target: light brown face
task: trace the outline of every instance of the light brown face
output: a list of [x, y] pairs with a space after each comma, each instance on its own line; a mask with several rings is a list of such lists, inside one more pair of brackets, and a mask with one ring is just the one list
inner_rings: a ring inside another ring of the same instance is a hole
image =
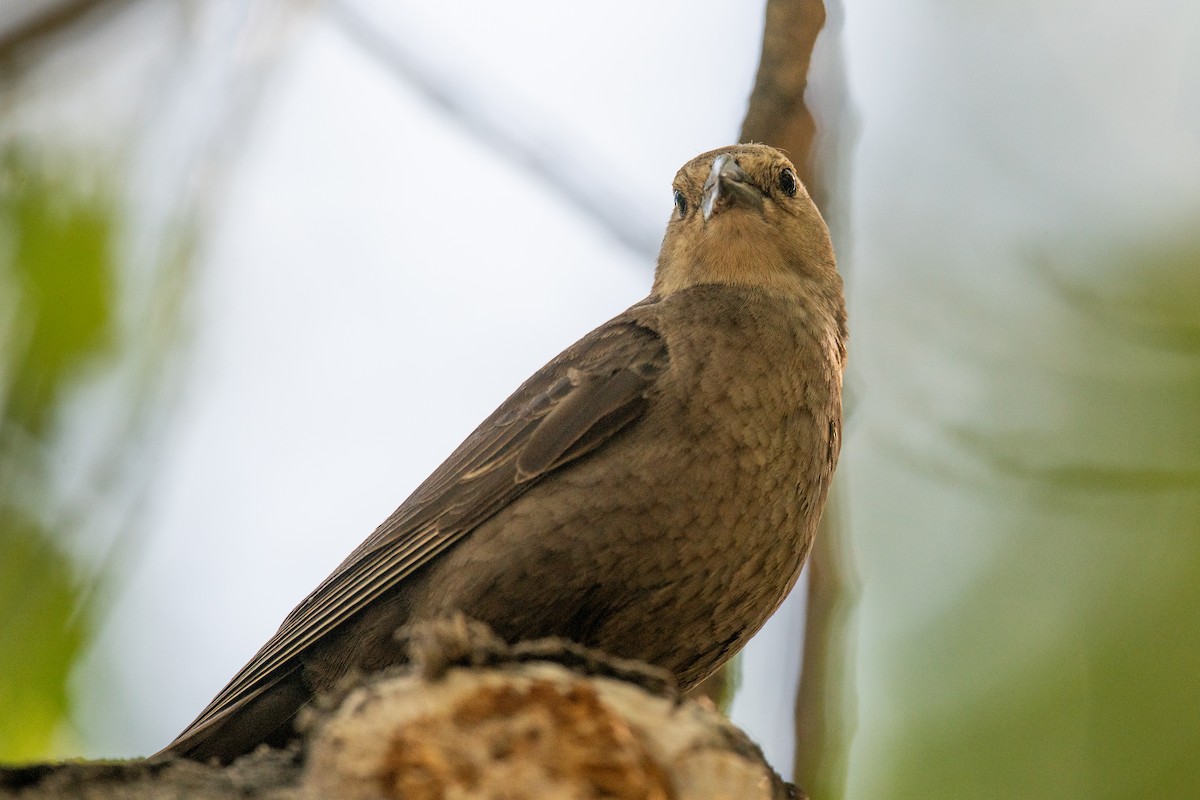
[[798, 196], [807, 199], [807, 193], [797, 177], [794, 167], [783, 153], [769, 146], [752, 144], [730, 146], [707, 152], [691, 160], [679, 170], [673, 183], [676, 220], [685, 221], [698, 214], [704, 222], [709, 222], [722, 211], [737, 208], [762, 214], [774, 213], [767, 205], [787, 210]]
[[832, 248], [825, 224], [787, 156], [767, 145], [749, 144], [721, 148], [699, 155], [680, 168], [673, 183], [675, 208], [667, 227], [655, 282], [655, 291], [662, 294], [700, 283], [721, 283], [783, 288], [802, 275], [814, 276], [835, 271]]

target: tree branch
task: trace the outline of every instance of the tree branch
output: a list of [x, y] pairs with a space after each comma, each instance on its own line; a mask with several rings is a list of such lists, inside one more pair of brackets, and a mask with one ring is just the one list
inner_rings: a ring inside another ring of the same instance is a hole
[[0, 796], [34, 800], [72, 796], [139, 798], [186, 797], [204, 800], [231, 798], [270, 800], [469, 797], [603, 797], [648, 800], [705, 800], [712, 797], [736, 797], [748, 800], [800, 800], [800, 795], [766, 764], [759, 749], [719, 713], [707, 707], [679, 700], [668, 674], [647, 665], [611, 657], [561, 640], [541, 640], [508, 646], [481, 625], [460, 617], [416, 627], [409, 641], [411, 668], [377, 674], [318, 702], [301, 723], [305, 746], [279, 750], [263, 747], [225, 767], [199, 764], [170, 756], [147, 761], [45, 765], [0, 770]]
[[[848, 684], [852, 656], [848, 639], [849, 612], [856, 590], [851, 559], [839, 510], [841, 505], [836, 491], [831, 494], [809, 561], [804, 653], [796, 706], [794, 779], [816, 796], [840, 797], [846, 768], [845, 743], [849, 737], [852, 694]], [[787, 150], [808, 190], [834, 229], [835, 238], [847, 239], [838, 228], [831, 190], [836, 167], [830, 154], [818, 165], [816, 153], [819, 132], [832, 139], [830, 128], [845, 118], [825, 120], [820, 128], [806, 96], [817, 38], [826, 24], [827, 12], [823, 0], [768, 0], [761, 60], [740, 137], [742, 141], [760, 141]], [[824, 87], [830, 95], [844, 90], [840, 85]], [[839, 69], [827, 76], [831, 83], [838, 83]]]
[[820, 177], [812, 160], [816, 123], [804, 98], [814, 45], [827, 17], [822, 0], [769, 0], [767, 5], [761, 58], [749, 106], [739, 137], [742, 142], [762, 142], [784, 150], [789, 154], [810, 194], [817, 198], [821, 185]]
[[6, 30], [0, 30], [0, 76], [13, 69], [30, 51], [101, 13], [110, 15], [118, 12], [135, 0], [70, 0], [51, 7], [20, 22]]

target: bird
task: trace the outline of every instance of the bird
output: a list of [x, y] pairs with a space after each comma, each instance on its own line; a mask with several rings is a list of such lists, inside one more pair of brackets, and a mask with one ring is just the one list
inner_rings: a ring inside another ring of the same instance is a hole
[[405, 661], [394, 633], [404, 625], [459, 613], [485, 623], [507, 641], [559, 637], [670, 671], [683, 690], [696, 685], [730, 659], [766, 621], [794, 586], [814, 539], [842, 444], [841, 396], [848, 335], [842, 285], [828, 228], [786, 154], [765, 144], [737, 144], [702, 153], [680, 168], [672, 183], [673, 203], [649, 295], [601, 325], [548, 362], [514, 392], [361, 544], [285, 618], [280, 628], [184, 731], [158, 754], [227, 763], [263, 744], [281, 745], [293, 737], [296, 712], [351, 673], [370, 673]]

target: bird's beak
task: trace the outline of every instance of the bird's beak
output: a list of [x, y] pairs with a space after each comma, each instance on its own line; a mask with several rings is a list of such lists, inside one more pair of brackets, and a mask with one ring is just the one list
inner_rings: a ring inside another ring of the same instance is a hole
[[748, 175], [729, 154], [722, 154], [715, 159], [704, 185], [701, 206], [704, 219], [708, 220], [723, 207], [739, 205], [760, 210], [763, 204], [763, 194], [751, 181]]

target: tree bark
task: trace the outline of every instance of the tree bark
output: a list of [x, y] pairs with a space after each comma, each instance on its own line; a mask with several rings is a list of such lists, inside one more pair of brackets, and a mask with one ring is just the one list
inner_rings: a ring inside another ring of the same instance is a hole
[[766, 764], [758, 747], [713, 708], [679, 698], [671, 677], [657, 668], [604, 655], [561, 640], [544, 640], [507, 646], [485, 627], [460, 617], [416, 628], [409, 638], [410, 667], [351, 682], [332, 697], [322, 698], [300, 721], [303, 740], [281, 751], [264, 746], [226, 767], [200, 764], [175, 757], [103, 763], [73, 763], [0, 769], [0, 798], [35, 800], [66, 797], [112, 800], [255, 798], [263, 800], [303, 800], [319, 798], [432, 800], [450, 796], [476, 797], [635, 798], [642, 800], [699, 800], [712, 797], [737, 797], [749, 800], [799, 800], [802, 796]]

